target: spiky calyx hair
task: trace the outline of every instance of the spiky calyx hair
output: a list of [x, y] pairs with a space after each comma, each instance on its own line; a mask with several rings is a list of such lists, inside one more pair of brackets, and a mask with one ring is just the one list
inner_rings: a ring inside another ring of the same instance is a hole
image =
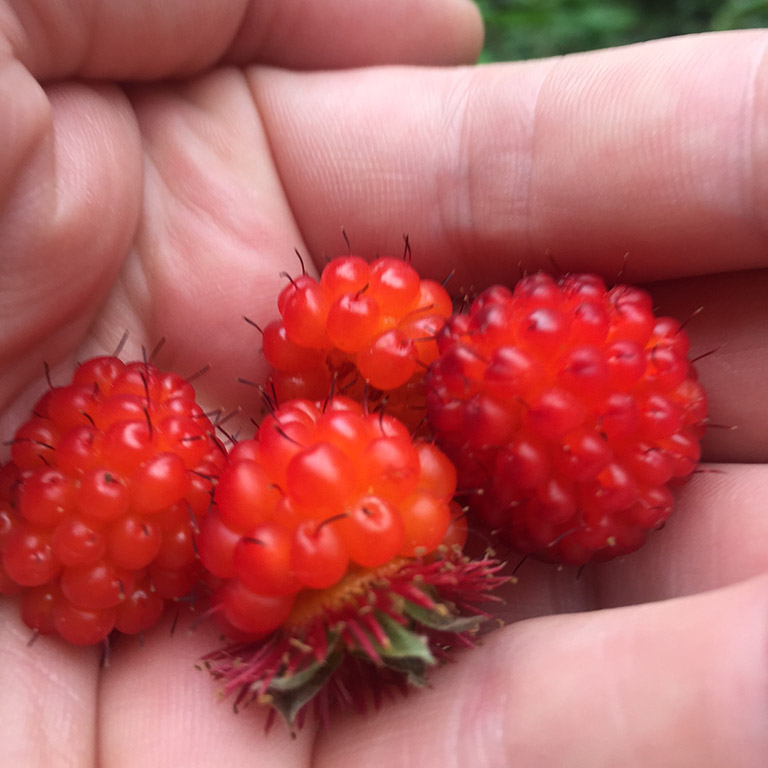
[[351, 572], [331, 590], [307, 591], [284, 626], [256, 642], [233, 643], [206, 655], [202, 660], [215, 679], [223, 681], [223, 695], [234, 695], [234, 708], [255, 702], [269, 706], [268, 728], [279, 713], [290, 727], [301, 727], [310, 711], [327, 726], [332, 710], [346, 706], [362, 711], [381, 702], [395, 692], [425, 686], [429, 669], [449, 658], [454, 649], [473, 646], [482, 626], [492, 618], [477, 605], [498, 598], [492, 592], [509, 579], [499, 575], [502, 564], [488, 556], [474, 561], [455, 549], [445, 549], [436, 559], [403, 559], [376, 570]]

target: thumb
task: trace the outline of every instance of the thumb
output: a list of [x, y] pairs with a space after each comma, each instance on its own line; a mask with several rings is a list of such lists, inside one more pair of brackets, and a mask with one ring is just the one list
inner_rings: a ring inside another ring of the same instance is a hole
[[578, 768], [620, 765], [624, 768], [727, 766], [731, 768], [757, 768], [768, 764], [768, 657], [768, 577], [761, 577], [718, 591], [651, 604], [588, 613], [535, 619], [510, 626], [489, 637], [483, 646], [433, 678], [436, 685], [366, 719], [351, 716], [319, 742], [317, 768], [344, 765], [404, 765], [491, 768], [501, 766]]

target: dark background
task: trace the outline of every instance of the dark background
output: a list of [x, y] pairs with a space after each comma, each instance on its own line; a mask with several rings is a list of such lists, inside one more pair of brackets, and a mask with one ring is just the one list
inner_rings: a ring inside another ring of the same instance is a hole
[[768, 27], [768, 0], [631, 0], [485, 0], [477, 0], [486, 22], [486, 44], [481, 58], [483, 62], [536, 58], [625, 44], [663, 37], [716, 30], [756, 27]]

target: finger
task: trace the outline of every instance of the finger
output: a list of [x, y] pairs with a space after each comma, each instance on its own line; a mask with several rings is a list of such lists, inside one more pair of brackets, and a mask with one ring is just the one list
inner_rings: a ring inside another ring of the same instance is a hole
[[[6, 208], [0, 220], [0, 236], [10, 245], [3, 255], [8, 280], [0, 283], [0, 410], [0, 434], [10, 435], [46, 386], [42, 362], [49, 363], [54, 385], [68, 381], [76, 360], [113, 351], [126, 330], [129, 335], [125, 359], [141, 359], [142, 345], [151, 350], [163, 336], [169, 339], [159, 364], [189, 376], [208, 362], [217, 374], [199, 382], [202, 394], [215, 389], [208, 402], [214, 407], [251, 400], [247, 416], [259, 412], [259, 394], [236, 382], [236, 378], [260, 379], [260, 335], [241, 319], [244, 314], [263, 324], [272, 319], [275, 295], [286, 282], [280, 271], [296, 272], [299, 264], [293, 249], [303, 247], [283, 195], [247, 85], [237, 71], [228, 69], [182, 86], [135, 89], [131, 106], [122, 92], [104, 87], [66, 86], [50, 88], [51, 108], [36, 84], [23, 80], [31, 93], [40, 92], [37, 139], [28, 162], [18, 164], [18, 179], [5, 178], [8, 197], [20, 202]], [[10, 128], [7, 137], [24, 150]]]
[[53, 366], [70, 352], [91, 324], [121, 267], [138, 220], [142, 178], [140, 145], [135, 121], [121, 90], [104, 86], [52, 86], [46, 94], [18, 64], [0, 65], [0, 93], [8, 96], [13, 108], [0, 119], [0, 171], [0, 240], [3, 244], [0, 263], [3, 278], [0, 282], [0, 410], [6, 409], [27, 382], [39, 379], [44, 359]]
[[679, 280], [649, 286], [658, 311], [682, 320], [691, 340], [691, 354], [708, 397], [710, 426], [703, 442], [704, 453], [708, 460], [739, 462], [768, 462], [768, 400], [765, 396], [765, 384], [768, 373], [768, 270], [763, 270]]
[[81, 768], [95, 767], [95, 719], [100, 649], [69, 646], [56, 639], [40, 637], [30, 644], [31, 632], [18, 618], [18, 607], [6, 598], [0, 606], [0, 684], [2, 691], [0, 698], [0, 764], [7, 766], [77, 766]]
[[132, 768], [136, 766], [243, 766], [255, 763], [264, 768], [307, 768], [313, 735], [309, 728], [293, 739], [288, 728], [278, 722], [268, 734], [265, 730], [265, 709], [255, 705], [235, 714], [231, 701], [221, 699], [217, 685], [206, 672], [194, 667], [201, 656], [219, 647], [220, 639], [207, 625], [190, 632], [188, 619], [171, 635], [169, 621], [156, 626], [143, 646], [134, 638], [119, 639], [113, 651], [110, 668], [103, 673], [100, 691], [99, 738], [99, 765], [105, 768]]
[[455, 767], [515, 765], [520, 768], [544, 766], [647, 766], [759, 768], [768, 759], [768, 733], [764, 727], [768, 712], [766, 644], [768, 640], [768, 579], [762, 578], [703, 595], [636, 607], [540, 619], [505, 628], [486, 639], [483, 646], [433, 676], [434, 685], [369, 718], [345, 716], [330, 733], [320, 735], [316, 768], [344, 765], [389, 766], [394, 764]]
[[237, 63], [258, 62], [297, 68], [347, 67], [389, 62], [445, 64], [473, 61], [482, 46], [482, 26], [477, 8], [468, 0], [424, 0], [417, 4], [404, 0], [359, 0], [353, 6], [344, 0], [328, 0], [320, 4], [311, 0], [228, 0], [224, 3], [181, 0], [159, 3], [148, 0], [126, 3], [115, 0], [90, 0], [73, 5], [44, 0], [7, 4], [0, 21], [0, 31], [17, 57], [39, 80], [78, 77], [128, 80], [161, 78], [194, 74], [221, 60]]
[[136, 232], [134, 252], [97, 325], [102, 336], [121, 328], [119, 319], [131, 318], [130, 337], [124, 353], [129, 357], [141, 356], [141, 343], [151, 348], [161, 338], [167, 339], [156, 364], [189, 375], [208, 363], [212, 373], [196, 381], [196, 389], [211, 407], [243, 405], [245, 418], [258, 415], [262, 403], [258, 389], [239, 383], [238, 379], [262, 382], [266, 377], [266, 366], [260, 353], [261, 335], [243, 316], [263, 327], [277, 315], [276, 296], [288, 283], [287, 275], [299, 275], [302, 267], [294, 249], [306, 253], [270, 156], [270, 149], [244, 77], [236, 70], [221, 70], [181, 85], [136, 87], [129, 89], [145, 148], [144, 212]]
[[563, 270], [597, 270], [612, 278], [618, 275], [627, 253], [633, 281], [765, 266], [768, 225], [768, 32], [756, 31], [681, 38], [557, 59], [451, 71], [380, 70], [306, 76], [280, 72], [254, 72], [251, 81], [271, 138], [277, 165], [308, 245], [314, 254], [343, 250], [338, 231], [343, 222], [355, 249], [369, 253], [400, 252], [402, 233], [409, 232], [417, 264], [441, 278], [458, 264], [454, 286], [514, 280], [522, 269], [551, 268], [551, 257]]
[[470, 0], [428, 0], [414, 3], [409, 0], [363, 0], [351, 4], [345, 0], [331, 0], [321, 4], [307, 0], [273, 0], [269, 3], [250, 2], [237, 36], [230, 46], [226, 58], [241, 64], [259, 61], [278, 66], [301, 69], [350, 67], [389, 63], [451, 65], [475, 62], [480, 52], [483, 41], [483, 25], [477, 6]]

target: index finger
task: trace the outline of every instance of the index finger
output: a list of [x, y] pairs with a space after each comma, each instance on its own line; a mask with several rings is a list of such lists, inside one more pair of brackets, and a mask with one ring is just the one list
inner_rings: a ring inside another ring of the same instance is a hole
[[352, 5], [342, 0], [330, 0], [320, 3], [304, 0], [227, 0], [218, 3], [201, 0], [135, 0], [129, 4], [113, 0], [88, 0], [76, 3], [29, 0], [23, 3], [0, 3], [0, 64], [7, 51], [41, 80], [81, 77], [96, 79], [142, 80], [188, 76], [222, 62], [237, 63], [258, 62], [301, 69], [349, 67], [391, 62], [445, 64], [473, 61], [482, 45], [482, 23], [477, 9], [470, 0], [422, 0], [418, 5], [404, 0], [359, 0]]
[[564, 270], [594, 270], [615, 278], [627, 256], [632, 281], [759, 267], [766, 264], [768, 220], [768, 32], [751, 31], [680, 38], [556, 59], [455, 70], [381, 69], [305, 77], [281, 72], [252, 72], [252, 85], [274, 148], [277, 166], [308, 247], [316, 254], [339, 252], [341, 223], [359, 251], [400, 252], [403, 232], [408, 232], [419, 265], [441, 277], [458, 265], [457, 284], [511, 281], [524, 269], [551, 268], [551, 257]]

